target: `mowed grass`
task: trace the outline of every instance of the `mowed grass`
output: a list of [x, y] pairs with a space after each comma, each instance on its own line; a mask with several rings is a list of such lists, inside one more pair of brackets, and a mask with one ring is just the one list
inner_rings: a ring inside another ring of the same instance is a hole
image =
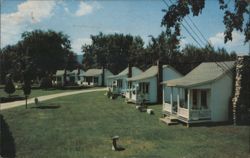
[[[24, 106], [2, 111], [3, 118], [9, 129], [9, 137], [13, 137], [14, 141], [12, 145], [16, 157], [35, 158], [92, 158], [164, 158], [168, 157], [175, 158], [199, 158], [208, 157], [219, 158], [224, 157], [229, 158], [242, 157], [249, 157], [249, 127], [245, 126], [235, 126], [229, 125], [208, 127], [204, 126], [188, 128], [182, 125], [168, 126], [158, 121], [161, 114], [161, 105], [156, 105], [151, 107], [155, 110], [155, 115], [149, 115], [146, 113], [141, 113], [135, 109], [134, 104], [126, 104], [122, 98], [115, 100], [107, 99], [103, 92], [92, 92], [50, 100], [42, 103], [43, 108], [30, 108], [36, 105], [29, 105], [29, 109], [25, 110]], [[119, 143], [127, 150], [121, 151], [111, 151], [111, 136], [120, 135]]]

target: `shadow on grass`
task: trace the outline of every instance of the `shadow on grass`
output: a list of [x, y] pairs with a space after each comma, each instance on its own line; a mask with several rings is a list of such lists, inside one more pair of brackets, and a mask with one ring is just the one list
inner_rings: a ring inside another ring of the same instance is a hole
[[51, 104], [47, 105], [47, 104], [40, 103], [36, 106], [30, 108], [43, 109], [57, 109], [61, 107], [60, 105], [55, 104]]
[[1, 120], [0, 124], [1, 128], [0, 131], [1, 129], [0, 133], [1, 135], [0, 142], [1, 140], [0, 145], [0, 155], [3, 157], [14, 158], [16, 153], [16, 149], [14, 139], [10, 130], [9, 131], [9, 127], [8, 125], [4, 119], [2, 115], [0, 115], [0, 122]]
[[190, 127], [212, 127], [223, 126], [227, 126], [234, 125], [230, 122], [207, 122], [203, 123], [196, 123], [190, 124], [189, 128]]
[[12, 95], [9, 97], [0, 97], [0, 102], [3, 103], [11, 102], [23, 100], [25, 99], [25, 97], [17, 95]]

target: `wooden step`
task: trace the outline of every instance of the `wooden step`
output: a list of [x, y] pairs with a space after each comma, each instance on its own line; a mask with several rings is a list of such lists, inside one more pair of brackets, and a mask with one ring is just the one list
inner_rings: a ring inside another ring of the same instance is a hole
[[170, 118], [172, 117], [163, 117], [165, 118], [160, 118], [160, 121], [168, 125], [174, 125], [178, 124], [178, 122], [176, 118], [172, 119]]

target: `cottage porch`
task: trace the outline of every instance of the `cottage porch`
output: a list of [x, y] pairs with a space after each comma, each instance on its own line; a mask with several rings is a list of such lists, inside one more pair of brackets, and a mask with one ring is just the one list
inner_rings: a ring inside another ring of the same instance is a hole
[[[174, 117], [183, 122], [188, 123], [209, 122], [211, 121], [211, 112], [209, 104], [210, 93], [210, 89], [188, 89], [180, 88], [176, 87], [171, 87], [170, 93], [164, 94], [163, 93], [164, 98], [163, 103], [163, 113], [164, 115]], [[178, 93], [174, 93], [174, 89], [175, 88], [175, 91]], [[168, 95], [170, 96], [165, 96]]]
[[149, 101], [149, 83], [146, 83], [142, 82], [138, 84], [132, 85], [131, 81], [128, 85], [129, 88], [126, 90], [125, 97], [127, 98], [127, 102], [131, 102], [137, 104], [141, 103], [144, 100]]

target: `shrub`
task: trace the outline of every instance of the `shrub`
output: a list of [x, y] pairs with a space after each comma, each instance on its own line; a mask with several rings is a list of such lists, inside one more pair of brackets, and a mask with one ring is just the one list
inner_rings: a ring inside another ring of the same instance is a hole
[[9, 74], [7, 75], [6, 76], [6, 82], [5, 86], [4, 91], [9, 94], [9, 96], [15, 92], [15, 87], [11, 78], [11, 75]]
[[47, 89], [47, 88], [51, 88], [52, 86], [52, 80], [47, 77], [43, 77], [40, 82], [40, 88]]

